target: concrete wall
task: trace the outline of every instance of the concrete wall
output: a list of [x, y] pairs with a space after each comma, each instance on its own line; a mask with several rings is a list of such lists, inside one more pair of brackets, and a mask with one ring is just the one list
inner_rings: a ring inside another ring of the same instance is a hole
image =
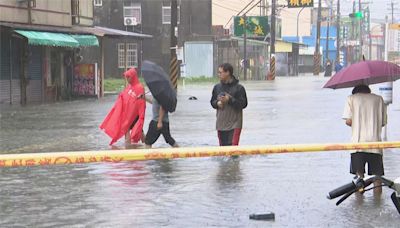
[[[36, 5], [32, 5], [31, 16], [32, 24], [43, 25], [48, 25], [57, 26], [68, 27], [72, 25], [71, 11], [71, 4], [72, 0], [35, 0]], [[27, 2], [23, 1], [19, 3], [15, 0], [2, 0], [0, 3], [0, 21], [8, 22], [23, 23], [29, 23], [29, 13], [27, 5]], [[93, 0], [79, 0], [80, 10], [80, 25], [87, 25], [89, 26], [93, 24]]]

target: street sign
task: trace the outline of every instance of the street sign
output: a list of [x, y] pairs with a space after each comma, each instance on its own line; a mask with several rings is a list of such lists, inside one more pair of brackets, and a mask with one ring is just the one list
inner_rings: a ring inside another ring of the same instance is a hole
[[346, 41], [346, 44], [349, 46], [357, 46], [361, 43], [360, 42], [359, 40], [350, 40]]
[[314, 3], [313, 4], [313, 0], [289, 0], [287, 1], [288, 3], [288, 8], [298, 8], [309, 7], [313, 7]]
[[268, 17], [264, 16], [248, 16], [246, 22], [244, 18], [245, 17], [236, 16], [238, 17], [234, 17], [234, 36], [243, 36], [244, 32], [244, 27], [246, 27], [246, 34], [250, 37], [264, 37], [268, 34], [269, 34], [270, 30], [268, 22]]
[[398, 24], [389, 24], [389, 29], [398, 30], [400, 30], [400, 23], [396, 23]]

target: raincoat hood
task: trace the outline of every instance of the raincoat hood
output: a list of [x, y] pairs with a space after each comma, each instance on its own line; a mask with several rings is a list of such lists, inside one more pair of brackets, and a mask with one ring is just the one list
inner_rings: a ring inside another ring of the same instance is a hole
[[123, 73], [124, 77], [128, 79], [129, 78], [131, 78], [130, 84], [133, 85], [139, 84], [140, 83], [138, 78], [136, 69], [135, 68], [131, 68], [125, 72]]

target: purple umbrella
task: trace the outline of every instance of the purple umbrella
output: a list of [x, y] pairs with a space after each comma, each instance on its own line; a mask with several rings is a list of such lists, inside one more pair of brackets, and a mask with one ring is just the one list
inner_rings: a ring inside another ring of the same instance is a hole
[[373, 60], [368, 61], [362, 61], [351, 65], [343, 69], [334, 75], [324, 86], [324, 88], [330, 88], [334, 89], [354, 87], [361, 84], [368, 85], [386, 82], [394, 81], [400, 78], [400, 66], [390, 62], [385, 61]]

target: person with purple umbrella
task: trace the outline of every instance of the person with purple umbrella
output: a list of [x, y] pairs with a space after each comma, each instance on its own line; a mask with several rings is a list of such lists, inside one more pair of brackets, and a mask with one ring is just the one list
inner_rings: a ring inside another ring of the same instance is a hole
[[[350, 126], [352, 130], [352, 143], [382, 141], [382, 129], [387, 123], [387, 115], [386, 104], [381, 96], [373, 94], [367, 85], [358, 85], [353, 88], [352, 95], [348, 97], [345, 106], [343, 115], [346, 125]], [[374, 175], [383, 176], [384, 172], [383, 159], [382, 160], [383, 153], [382, 149], [364, 149], [352, 152], [351, 156], [350, 173], [354, 174], [362, 178], [364, 177], [365, 169], [365, 164], [368, 163], [368, 175]], [[373, 190], [377, 193], [381, 193], [381, 187]], [[377, 181], [373, 186], [378, 186], [382, 184]]]

